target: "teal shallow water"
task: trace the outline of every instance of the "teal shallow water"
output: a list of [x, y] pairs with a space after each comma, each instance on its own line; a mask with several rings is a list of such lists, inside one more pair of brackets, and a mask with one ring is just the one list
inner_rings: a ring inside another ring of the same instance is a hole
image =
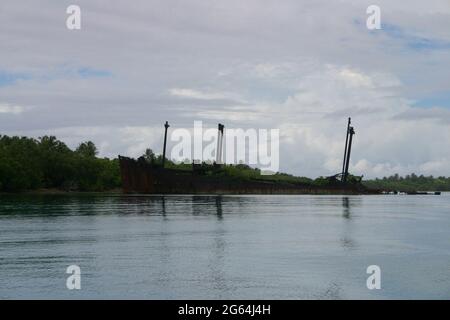
[[[0, 298], [47, 298], [69, 299], [82, 298], [195, 299], [368, 299], [450, 298], [450, 194], [438, 196], [234, 196], [88, 196], [56, 195], [34, 196], [0, 195]], [[73, 263], [81, 268], [81, 290], [67, 290], [65, 269]], [[381, 290], [368, 290], [366, 286], [366, 267], [377, 264], [381, 269]]]

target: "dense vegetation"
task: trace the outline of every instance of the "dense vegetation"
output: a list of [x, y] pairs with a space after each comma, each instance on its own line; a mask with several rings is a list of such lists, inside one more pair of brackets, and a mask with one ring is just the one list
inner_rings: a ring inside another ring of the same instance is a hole
[[74, 152], [62, 142], [58, 140], [53, 136], [45, 136], [38, 139], [19, 137], [0, 136], [0, 191], [10, 192], [41, 189], [58, 189], [70, 191], [102, 191], [120, 187], [120, 176], [118, 159], [110, 160], [106, 158], [97, 158], [97, 149], [92, 142], [81, 143]]
[[[98, 158], [96, 146], [90, 141], [79, 144], [76, 150], [72, 150], [64, 143], [58, 140], [53, 136], [45, 136], [37, 139], [22, 137], [0, 136], [0, 192], [12, 192], [42, 189], [56, 189], [70, 191], [106, 191], [121, 187], [120, 171], [118, 159]], [[198, 166], [196, 170], [203, 170], [205, 175], [222, 175], [246, 181], [251, 180], [265, 180], [315, 186], [326, 186], [331, 182], [322, 176], [314, 180], [306, 177], [299, 177], [283, 173], [277, 173], [273, 175], [262, 175], [259, 169], [252, 168], [244, 164], [234, 165], [224, 165], [217, 171], [210, 165], [203, 164]], [[440, 177], [426, 177], [412, 174], [405, 177], [395, 175], [387, 178], [363, 181], [367, 187], [375, 189], [407, 191], [450, 191], [450, 178]], [[147, 149], [143, 155], [145, 160], [156, 165], [160, 165], [163, 157], [154, 153], [151, 149]], [[184, 170], [194, 170], [191, 163], [183, 163], [177, 164], [166, 159], [166, 167]], [[351, 176], [350, 181], [355, 178]]]
[[389, 177], [385, 177], [381, 179], [369, 180], [363, 182], [367, 187], [375, 189], [389, 190], [402, 191], [450, 191], [450, 177], [438, 177], [428, 176], [428, 177], [421, 175], [419, 176], [413, 173], [413, 174], [402, 177], [397, 174]]
[[[205, 175], [223, 176], [232, 177], [236, 179], [244, 181], [255, 180], [259, 180], [281, 182], [285, 182], [306, 185], [322, 185], [324, 178], [319, 178], [315, 180], [308, 178], [295, 176], [284, 173], [278, 173], [271, 175], [262, 175], [260, 169], [251, 167], [243, 163], [235, 165], [229, 164], [222, 164], [219, 171], [209, 162], [204, 162], [196, 166], [196, 171], [200, 171]], [[181, 163], [175, 163], [167, 159], [164, 166], [168, 168], [181, 170], [192, 171], [193, 167], [192, 163], [188, 160]], [[151, 149], [147, 149], [144, 154], [143, 157], [147, 162], [160, 165], [162, 161], [162, 155], [155, 155]]]
[[[105, 191], [120, 188], [121, 184], [119, 164], [118, 159], [97, 158], [97, 147], [90, 141], [81, 143], [75, 150], [71, 150], [67, 145], [53, 136], [45, 136], [38, 139], [23, 137], [0, 136], [0, 192], [12, 192], [42, 189], [55, 189], [69, 191]], [[203, 174], [210, 175], [225, 176], [244, 181], [253, 180], [265, 180], [306, 185], [323, 185], [328, 183], [325, 178], [319, 178], [315, 180], [282, 173], [271, 175], [262, 175], [259, 169], [252, 168], [244, 164], [234, 165], [223, 165], [219, 170], [215, 170], [213, 166], [204, 163], [197, 169], [204, 170]], [[157, 166], [162, 164], [162, 155], [156, 155], [151, 149], [147, 149], [142, 157], [148, 162]], [[194, 168], [191, 163], [175, 163], [167, 159], [165, 167], [190, 171]]]

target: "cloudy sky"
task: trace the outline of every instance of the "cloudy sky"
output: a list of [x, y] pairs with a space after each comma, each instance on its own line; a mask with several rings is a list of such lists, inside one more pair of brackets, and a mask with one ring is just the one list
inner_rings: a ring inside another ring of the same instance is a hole
[[[371, 1], [359, 0], [322, 1], [268, 0], [54, 1], [1, 0], [0, 5], [0, 134], [34, 136], [55, 135], [73, 148], [81, 141], [91, 140], [96, 143], [102, 156], [114, 157], [118, 155], [139, 156], [148, 146], [157, 151], [161, 149], [163, 121], [168, 120], [173, 127], [191, 128], [194, 120], [202, 120], [206, 127], [215, 127], [220, 120], [228, 128], [280, 128], [280, 170], [287, 172], [312, 177], [340, 172], [347, 117], [352, 117], [356, 132], [350, 171], [370, 177], [412, 173], [450, 175], [450, 0]], [[70, 31], [66, 27], [66, 9], [71, 3], [81, 6], [81, 30]], [[374, 3], [381, 8], [382, 30], [368, 30], [366, 8]]]

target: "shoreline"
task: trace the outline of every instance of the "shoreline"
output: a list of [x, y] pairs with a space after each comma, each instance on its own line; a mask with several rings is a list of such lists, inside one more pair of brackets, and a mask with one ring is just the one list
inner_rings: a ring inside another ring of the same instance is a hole
[[121, 189], [114, 189], [106, 191], [68, 191], [57, 189], [38, 189], [36, 190], [31, 190], [12, 192], [0, 192], [0, 195], [109, 195], [107, 194], [114, 195], [119, 195], [123, 193]]
[[34, 190], [15, 192], [0, 192], [0, 196], [29, 195], [37, 196], [40, 195], [47, 196], [45, 195], [66, 196], [128, 196], [132, 197], [134, 196], [138, 197], [145, 196], [189, 196], [187, 195], [196, 196], [239, 196], [246, 195], [251, 196], [266, 195], [285, 195], [283, 196], [292, 195], [340, 195], [344, 196], [357, 195], [378, 195], [382, 193], [375, 191], [362, 193], [356, 192], [352, 192], [348, 190], [338, 190], [334, 189], [314, 190], [306, 193], [304, 189], [299, 192], [294, 192], [297, 190], [291, 190], [283, 192], [210, 192], [162, 193], [127, 193], [120, 189], [114, 189], [106, 191], [68, 191], [56, 189], [37, 189], [39, 190]]
[[[397, 194], [384, 192], [379, 190], [368, 190], [368, 192], [350, 192], [347, 190], [330, 190], [326, 189], [322, 190], [316, 190], [309, 192], [282, 192], [208, 192], [186, 193], [139, 193], [135, 192], [131, 193], [127, 193], [119, 188], [103, 191], [68, 191], [56, 189], [43, 189], [13, 192], [0, 192], [0, 196], [18, 196], [23, 195], [38, 196], [40, 195], [45, 196], [49, 195], [62, 196], [121, 196], [134, 197], [157, 196], [257, 196], [261, 195], [265, 196], [278, 195], [284, 196], [295, 195], [317, 195], [350, 196], [375, 195], [388, 195], [392, 196], [397, 195], [433, 195], [434, 191], [424, 191], [428, 193], [399, 193]], [[450, 193], [450, 191], [442, 191], [441, 194]]]

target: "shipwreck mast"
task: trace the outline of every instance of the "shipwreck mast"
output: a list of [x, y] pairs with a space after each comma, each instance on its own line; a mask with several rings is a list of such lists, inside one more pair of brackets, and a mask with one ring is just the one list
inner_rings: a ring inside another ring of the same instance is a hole
[[351, 123], [351, 119], [349, 116], [348, 121], [348, 122], [346, 134], [345, 148], [344, 153], [344, 158], [342, 168], [342, 176], [341, 174], [342, 181], [344, 176], [346, 164], [347, 152], [348, 145], [349, 131]]
[[168, 123], [168, 121], [166, 121], [164, 126], [165, 128], [164, 141], [163, 150], [162, 167], [164, 168], [166, 156], [166, 149], [167, 135], [167, 131], [170, 126]]
[[348, 118], [348, 122], [346, 140], [345, 146], [344, 157], [342, 172], [342, 179], [341, 181], [345, 183], [347, 182], [350, 159], [352, 144], [353, 135], [355, 134], [354, 128], [351, 125], [351, 118]]
[[216, 157], [216, 164], [222, 164], [222, 157], [223, 145], [223, 141], [224, 125], [219, 123], [218, 126], [218, 136], [217, 140]]

